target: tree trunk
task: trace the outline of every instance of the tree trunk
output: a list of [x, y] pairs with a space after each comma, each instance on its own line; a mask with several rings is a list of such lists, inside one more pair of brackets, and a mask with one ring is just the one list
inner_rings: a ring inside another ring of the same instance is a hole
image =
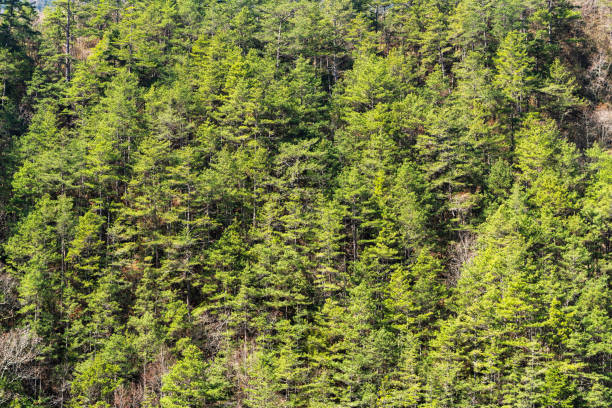
[[65, 74], [65, 78], [66, 82], [69, 82], [71, 78], [71, 55], [70, 57], [71, 49], [70, 38], [71, 32], [70, 28], [71, 22], [71, 15], [70, 0], [67, 1], [66, 20], [66, 35], [65, 39], [66, 47], [66, 57], [65, 61], [66, 65]]

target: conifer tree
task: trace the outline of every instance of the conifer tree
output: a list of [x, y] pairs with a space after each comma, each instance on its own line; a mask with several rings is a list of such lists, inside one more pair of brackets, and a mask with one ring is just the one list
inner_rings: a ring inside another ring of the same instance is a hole
[[497, 70], [494, 82], [502, 93], [509, 101], [515, 105], [516, 112], [520, 113], [524, 111], [524, 105], [533, 86], [534, 78], [532, 73], [534, 60], [528, 53], [527, 35], [517, 31], [510, 31], [500, 44], [495, 61]]
[[178, 361], [162, 379], [162, 386], [161, 390], [164, 395], [161, 400], [161, 406], [165, 408], [178, 408], [202, 406], [213, 403], [222, 397], [226, 386], [223, 378], [216, 378], [208, 375], [208, 364], [205, 363], [203, 354], [195, 345], [187, 345], [182, 353], [182, 359]]

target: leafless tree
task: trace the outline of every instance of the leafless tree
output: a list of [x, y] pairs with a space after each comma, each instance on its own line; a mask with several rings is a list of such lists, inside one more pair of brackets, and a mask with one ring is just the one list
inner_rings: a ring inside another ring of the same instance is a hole
[[[40, 343], [40, 339], [27, 328], [16, 328], [0, 335], [0, 379], [7, 383], [37, 378], [38, 374], [38, 368], [35, 363], [37, 357], [39, 353], [38, 347]], [[0, 393], [0, 405], [2, 405], [12, 398], [9, 392]]]
[[573, 0], [574, 5], [580, 9], [581, 17], [578, 27], [586, 40], [584, 47], [588, 49], [587, 68], [581, 76], [584, 88], [598, 100], [598, 104], [587, 108], [585, 112], [585, 139], [587, 147], [594, 140], [609, 147], [612, 143], [611, 131], [612, 127], [612, 77], [612, 0]]
[[6, 327], [6, 321], [12, 319], [18, 307], [18, 302], [16, 288], [17, 284], [16, 280], [9, 275], [5, 273], [0, 272], [0, 324], [4, 324]]
[[119, 408], [135, 408], [143, 406], [144, 402], [153, 406], [158, 406], [161, 395], [161, 389], [163, 376], [167, 373], [175, 361], [168, 349], [162, 345], [154, 361], [146, 365], [145, 370], [141, 373], [142, 381], [137, 381], [123, 384], [114, 391], [114, 395], [113, 406]]
[[449, 255], [450, 260], [448, 282], [451, 286], [455, 286], [461, 275], [462, 269], [473, 259], [475, 252], [476, 235], [468, 231], [464, 231], [459, 234], [459, 239], [449, 249], [450, 254]]

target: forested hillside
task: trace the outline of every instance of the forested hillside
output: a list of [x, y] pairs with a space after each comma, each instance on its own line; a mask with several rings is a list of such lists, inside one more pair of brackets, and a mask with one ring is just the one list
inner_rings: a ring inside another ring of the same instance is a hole
[[612, 155], [612, 2], [605, 0], [213, 0], [56, 0], [39, 14], [29, 0], [0, 0], [0, 407], [161, 407], [166, 408], [243, 407], [610, 408], [612, 404]]

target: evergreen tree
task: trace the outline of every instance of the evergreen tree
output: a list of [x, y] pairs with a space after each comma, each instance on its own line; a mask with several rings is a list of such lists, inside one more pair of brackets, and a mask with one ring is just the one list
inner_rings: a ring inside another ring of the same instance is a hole
[[521, 113], [533, 87], [534, 78], [532, 73], [533, 69], [534, 60], [528, 53], [527, 35], [517, 31], [510, 31], [500, 45], [495, 61], [497, 72], [494, 81], [502, 93], [509, 101], [515, 105], [516, 112]]
[[161, 390], [164, 395], [161, 400], [161, 406], [165, 408], [177, 408], [205, 406], [223, 398], [224, 391], [227, 386], [224, 378], [209, 376], [207, 372], [208, 367], [204, 360], [203, 354], [198, 348], [193, 345], [188, 345], [182, 352], [182, 359], [178, 361], [162, 379], [162, 386]]

